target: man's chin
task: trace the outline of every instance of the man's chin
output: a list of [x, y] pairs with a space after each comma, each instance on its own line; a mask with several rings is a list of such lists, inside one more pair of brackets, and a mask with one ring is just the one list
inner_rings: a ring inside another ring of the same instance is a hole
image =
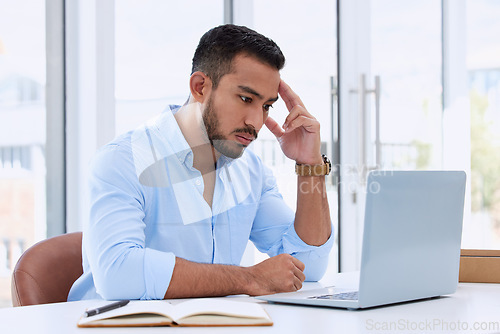
[[240, 158], [243, 154], [245, 149], [243, 147], [242, 149], [235, 151], [235, 150], [220, 152], [223, 155], [228, 158], [235, 159], [236, 159]]
[[221, 141], [214, 140], [213, 143], [214, 147], [218, 152], [226, 157], [233, 159], [235, 159], [239, 158], [243, 155], [244, 151], [247, 146], [243, 145], [239, 143], [229, 142], [225, 140]]

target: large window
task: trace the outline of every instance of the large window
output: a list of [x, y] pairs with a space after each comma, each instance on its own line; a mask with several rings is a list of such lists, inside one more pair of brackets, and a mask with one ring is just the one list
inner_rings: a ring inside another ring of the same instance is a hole
[[191, 60], [200, 38], [204, 32], [215, 26], [223, 24], [223, 1], [207, 1], [199, 0], [186, 2], [176, 1], [150, 0], [145, 1], [123, 0], [115, 1], [115, 61], [116, 133], [120, 134], [136, 127], [143, 122], [161, 112], [170, 104], [183, 104], [189, 96], [189, 78], [191, 71]]
[[500, 249], [500, 37], [500, 23], [498, 19], [500, 15], [500, 2], [493, 0], [468, 0], [467, 5], [466, 40], [467, 44], [467, 72], [470, 103], [471, 151], [471, 219], [465, 226], [464, 235], [464, 248], [495, 249]]
[[46, 237], [45, 192], [45, 122], [46, 118], [45, 99], [46, 66], [45, 61], [45, 0], [22, 0], [18, 1], [0, 0], [0, 307], [10, 306], [10, 290], [11, 272], [20, 255], [35, 242]]

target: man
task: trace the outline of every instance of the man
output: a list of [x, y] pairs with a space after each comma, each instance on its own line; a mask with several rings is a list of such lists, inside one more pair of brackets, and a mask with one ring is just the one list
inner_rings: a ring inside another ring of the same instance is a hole
[[[259, 295], [299, 290], [305, 279], [318, 280], [324, 273], [333, 241], [325, 185], [325, 176], [329, 166], [320, 153], [320, 124], [306, 109], [300, 99], [280, 77], [279, 71], [284, 65], [284, 56], [274, 42], [246, 27], [224, 25], [208, 31], [201, 39], [194, 56], [190, 83], [190, 98], [184, 106], [172, 106], [154, 120], [136, 130], [119, 137], [98, 152], [92, 164], [90, 180], [91, 203], [90, 222], [84, 229], [83, 252], [84, 273], [73, 285], [67, 300], [96, 298], [113, 299], [150, 299], [217, 296], [236, 294]], [[277, 138], [285, 155], [298, 163], [298, 174], [320, 176], [298, 176], [297, 210], [295, 215], [284, 203], [272, 174], [252, 152], [245, 149], [255, 140], [264, 123]], [[238, 266], [249, 238], [262, 251], [271, 255], [269, 259], [250, 267]], [[280, 94], [290, 112], [282, 128], [267, 114]]]

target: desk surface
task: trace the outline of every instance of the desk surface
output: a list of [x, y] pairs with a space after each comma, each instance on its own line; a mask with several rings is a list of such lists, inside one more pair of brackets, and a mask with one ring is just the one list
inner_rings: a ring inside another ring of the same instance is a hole
[[[484, 333], [500, 333], [500, 284], [486, 284], [462, 283], [455, 294], [434, 299], [400, 304], [358, 311], [328, 308], [299, 306], [276, 304], [268, 304], [246, 296], [235, 296], [230, 298], [262, 303], [274, 322], [273, 327], [181, 328], [169, 328], [167, 332], [198, 333], [253, 333], [257, 330], [261, 333], [394, 333], [405, 332], [409, 333], [420, 332], [451, 333], [455, 332]], [[166, 328], [105, 328], [81, 329], [76, 327], [76, 322], [87, 307], [94, 307], [103, 301], [80, 301], [78, 302], [62, 303], [0, 309], [0, 333], [38, 333], [43, 334], [68, 333], [154, 333], [165, 332]], [[306, 283], [302, 289], [317, 288], [320, 283]]]

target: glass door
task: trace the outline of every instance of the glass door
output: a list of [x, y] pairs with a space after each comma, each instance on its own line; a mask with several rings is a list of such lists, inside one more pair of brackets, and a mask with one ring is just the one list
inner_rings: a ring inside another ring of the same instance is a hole
[[341, 271], [358, 270], [360, 264], [362, 231], [364, 215], [364, 202], [367, 191], [365, 181], [367, 173], [372, 170], [395, 170], [442, 169], [443, 108], [442, 103], [442, 46], [441, 1], [430, 0], [414, 2], [391, 0], [350, 0], [340, 2], [340, 123], [340, 146], [341, 166], [340, 171], [341, 223], [340, 227], [341, 237]]

